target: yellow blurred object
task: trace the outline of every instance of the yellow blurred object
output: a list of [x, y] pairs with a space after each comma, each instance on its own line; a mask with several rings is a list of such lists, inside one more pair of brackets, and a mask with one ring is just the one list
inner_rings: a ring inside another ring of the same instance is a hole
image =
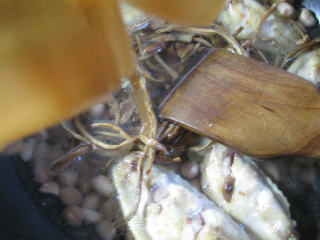
[[[131, 76], [134, 72], [134, 58], [129, 46], [129, 40], [122, 21], [117, 0], [112, 0], [0, 0], [0, 107], [2, 115], [0, 122], [0, 146], [79, 113], [103, 97], [118, 86], [121, 76]], [[129, 0], [136, 6], [174, 21], [198, 24], [212, 21], [217, 15], [218, 9], [214, 3], [223, 1], [203, 0], [175, 0], [170, 2], [166, 0], [155, 1], [151, 0]]]
[[166, 20], [183, 24], [200, 25], [207, 24], [214, 21], [217, 17], [225, 0], [128, 0], [126, 1], [148, 13], [156, 15]]
[[116, 1], [112, 0], [103, 1], [97, 0], [84, 1], [68, 0], [55, 0], [51, 1], [35, 0], [9, 0], [0, 2], [0, 90], [0, 106], [2, 114], [0, 124], [0, 144], [6, 143], [58, 122], [82, 111], [113, 89], [117, 88], [121, 76], [133, 74], [133, 56], [129, 47], [129, 43]]

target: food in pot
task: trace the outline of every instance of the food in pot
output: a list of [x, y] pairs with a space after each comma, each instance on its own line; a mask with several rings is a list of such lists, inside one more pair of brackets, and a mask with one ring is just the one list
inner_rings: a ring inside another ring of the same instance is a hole
[[[155, 18], [145, 18], [139, 13], [143, 20], [137, 23], [131, 22], [129, 26], [133, 49], [137, 57], [137, 70], [140, 77], [133, 88], [128, 79], [122, 79], [120, 91], [111, 95], [107, 100], [78, 117], [35, 135], [8, 148], [6, 152], [18, 152], [27, 160], [33, 158], [35, 179], [42, 184], [41, 191], [58, 196], [66, 203], [63, 214], [67, 222], [71, 225], [93, 226], [104, 240], [116, 239], [128, 232], [127, 238], [132, 239], [130, 230], [136, 239], [213, 239], [223, 236], [232, 239], [294, 239], [295, 216], [290, 216], [288, 203], [284, 196], [265, 174], [251, 161], [221, 145], [215, 145], [218, 152], [206, 153], [213, 143], [173, 125], [158, 121], [153, 111], [165, 93], [183, 73], [192, 67], [194, 59], [213, 47], [252, 57], [284, 68], [292, 52], [310, 42], [300, 26], [292, 23], [291, 14], [287, 15], [276, 1], [237, 0], [239, 1], [228, 1], [219, 18], [220, 23], [205, 27], [183, 27], [167, 23]], [[287, 70], [306, 78], [316, 72], [311, 66], [317, 65], [316, 61], [318, 53], [313, 51], [301, 54]], [[138, 89], [139, 100], [145, 108], [136, 107], [132, 91]], [[201, 165], [202, 173], [198, 174], [198, 161], [207, 153], [206, 159]], [[209, 199], [201, 193], [199, 178], [202, 179], [203, 192], [208, 193]], [[219, 151], [229, 154], [226, 158], [219, 155]], [[125, 220], [128, 220], [129, 229], [125, 229]], [[143, 155], [139, 165], [136, 161]], [[249, 200], [249, 186], [252, 194]], [[260, 203], [260, 209], [253, 203]], [[279, 56], [276, 60], [269, 56]], [[214, 197], [210, 194], [214, 192], [218, 193]], [[308, 56], [314, 56], [311, 61]], [[212, 183], [212, 179], [219, 181]], [[230, 160], [233, 155], [233, 164]], [[268, 217], [264, 218], [266, 212]]]
[[[149, 174], [144, 176], [141, 185], [141, 195], [138, 209], [135, 215], [129, 220], [128, 224], [136, 240], [155, 239], [159, 240], [198, 239], [250, 239], [244, 229], [236, 222], [210, 201], [194, 187], [171, 170], [153, 165]], [[123, 159], [113, 168], [113, 178], [119, 197], [123, 212], [125, 216], [129, 215], [132, 210], [135, 206], [139, 186], [138, 161], [142, 154], [131, 154]]]
[[293, 232], [295, 225], [295, 221], [291, 219], [289, 209], [289, 204], [286, 198], [278, 188], [258, 167], [255, 162], [248, 157], [240, 155], [229, 148], [220, 144], [214, 144], [210, 152], [206, 155], [201, 164], [201, 175], [202, 189], [206, 195], [227, 213], [240, 223], [247, 227], [248, 233], [252, 235], [254, 239], [269, 240], [295, 239]]

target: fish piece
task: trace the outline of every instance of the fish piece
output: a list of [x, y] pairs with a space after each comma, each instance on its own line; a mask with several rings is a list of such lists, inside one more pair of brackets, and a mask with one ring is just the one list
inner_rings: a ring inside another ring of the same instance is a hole
[[202, 188], [206, 195], [231, 216], [246, 227], [247, 227], [248, 233], [256, 239], [265, 240], [273, 240], [296, 239], [293, 233], [295, 222], [290, 217], [289, 208], [289, 204], [286, 198], [269, 177], [266, 176], [250, 158], [241, 156], [222, 144], [215, 144], [212, 148], [211, 152], [206, 156], [201, 164], [202, 181]]
[[319, 85], [320, 79], [320, 48], [319, 48], [312, 51], [301, 54], [289, 67], [287, 70], [289, 72], [297, 75], [309, 81], [315, 85]]
[[[226, 2], [226, 7], [221, 11], [218, 19], [229, 33], [232, 34], [236, 33], [243, 26], [243, 30], [237, 35], [238, 39], [250, 39], [254, 38], [259, 26], [260, 21], [262, 20], [264, 15], [267, 11], [266, 7], [254, 0], [238, 0], [236, 1], [230, 0]], [[270, 40], [270, 44], [256, 42], [254, 46], [259, 49], [268, 52], [275, 52], [279, 51], [278, 46], [284, 55], [297, 47], [297, 41], [302, 38], [299, 32], [293, 24], [286, 19], [278, 17], [274, 14], [270, 14], [270, 15], [263, 24], [259, 36], [260, 40]]]
[[[230, 239], [244, 239], [245, 240], [250, 238], [241, 226], [210, 201], [194, 187], [174, 172], [158, 166], [153, 165], [150, 174], [143, 176], [141, 198], [137, 212], [128, 224], [136, 240], [154, 239], [157, 240], [179, 240]], [[137, 196], [138, 177], [137, 170], [137, 160], [140, 154], [131, 154], [126, 157], [117, 165], [113, 168], [113, 178], [124, 215], [126, 216], [131, 212], [135, 205], [135, 200]]]

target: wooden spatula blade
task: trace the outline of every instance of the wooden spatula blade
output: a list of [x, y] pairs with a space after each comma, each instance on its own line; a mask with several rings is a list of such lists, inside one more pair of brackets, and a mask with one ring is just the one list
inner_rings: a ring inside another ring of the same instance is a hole
[[248, 155], [263, 158], [292, 154], [305, 154], [309, 156], [320, 156], [320, 144], [317, 138], [320, 134], [320, 98], [316, 88], [312, 84], [305, 80], [279, 69], [257, 61], [221, 50], [215, 50], [175, 89], [161, 106], [159, 116], [166, 120], [174, 122], [190, 130], [223, 143]]

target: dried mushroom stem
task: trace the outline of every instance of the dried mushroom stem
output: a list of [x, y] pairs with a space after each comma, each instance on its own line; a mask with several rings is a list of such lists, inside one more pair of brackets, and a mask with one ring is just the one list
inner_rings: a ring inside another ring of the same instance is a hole
[[[281, 48], [279, 42], [276, 40], [272, 38], [261, 38], [261, 41], [269, 42], [273, 45], [276, 45], [278, 48], [279, 49]], [[277, 66], [279, 66], [279, 64], [281, 60], [280, 52], [278, 50], [275, 57], [274, 65]], [[263, 56], [265, 58], [264, 54], [259, 50]]]
[[253, 38], [252, 39], [252, 44], [255, 43], [259, 36], [262, 29], [262, 27], [264, 23], [273, 12], [276, 9], [277, 5], [276, 3], [273, 3], [271, 7], [265, 12], [260, 21], [256, 32]]
[[171, 32], [177, 29], [178, 28], [180, 27], [177, 25], [172, 24], [170, 25], [156, 30], [155, 33], [159, 34], [162, 33]]
[[193, 46], [191, 50], [184, 56], [183, 57], [179, 63], [177, 65], [181, 64], [187, 61], [189, 58], [190, 57], [192, 56], [197, 52], [201, 45], [198, 41], [195, 45], [194, 43]]
[[299, 25], [297, 21], [290, 19], [289, 20], [289, 21], [293, 26], [298, 33], [300, 34], [301, 38], [303, 38], [306, 34], [303, 30], [301, 26]]
[[176, 80], [179, 76], [179, 74], [175, 71], [169, 66], [168, 66], [158, 54], [154, 54], [154, 56], [156, 60], [163, 68], [172, 78], [174, 80]]
[[103, 127], [112, 130], [116, 131], [119, 133], [104, 132], [105, 134], [109, 134], [109, 136], [120, 136], [126, 139], [129, 139], [133, 137], [128, 134], [121, 128], [113, 124], [101, 122], [97, 122], [99, 123], [93, 123], [92, 126], [93, 128], [98, 127]]
[[82, 142], [87, 142], [87, 138], [86, 140], [83, 136], [79, 134], [74, 130], [69, 127], [66, 121], [62, 121], [61, 123], [60, 121], [60, 124], [64, 129], [66, 131], [72, 136], [76, 139]]
[[151, 75], [148, 71], [144, 69], [144, 67], [139, 64], [137, 64], [137, 69], [139, 73], [147, 79], [153, 82], [161, 83], [164, 81], [160, 79], [157, 79], [151, 76]]
[[[104, 150], [114, 150], [121, 149], [135, 142], [138, 138], [136, 137], [131, 137], [127, 138], [122, 142], [119, 144], [108, 144], [100, 140], [88, 132], [85, 127], [81, 122], [79, 118], [80, 117], [76, 117], [74, 121], [76, 126], [79, 130], [82, 135], [92, 143], [92, 145], [93, 145]], [[111, 129], [117, 130], [119, 128], [118, 127], [110, 123]]]
[[[122, 125], [130, 121], [131, 116], [132, 117], [136, 110], [136, 107], [134, 103], [133, 103], [131, 98], [130, 98], [120, 104], [120, 112], [123, 112], [120, 117], [120, 122], [118, 123]], [[129, 108], [127, 108], [125, 107], [129, 105]]]
[[[70, 133], [73, 137], [83, 142], [83, 144], [73, 149], [58, 159], [52, 164], [51, 169], [59, 167], [69, 160], [76, 156], [85, 152], [90, 148], [94, 147], [101, 150], [117, 150], [125, 148], [133, 144], [139, 140], [145, 145], [141, 147], [143, 151], [142, 161], [146, 159], [147, 163], [146, 174], [150, 171], [154, 158], [156, 149], [157, 150], [166, 152], [165, 147], [156, 140], [157, 119], [151, 107], [151, 103], [145, 85], [146, 83], [145, 78], [139, 78], [135, 75], [131, 80], [133, 90], [133, 94], [143, 125], [139, 136], [132, 136], [125, 132], [121, 127], [117, 126], [120, 120], [120, 114], [119, 105], [114, 98], [109, 106], [116, 112], [115, 120], [115, 124], [103, 122], [93, 123], [91, 126], [95, 133], [101, 136], [120, 138], [124, 140], [118, 144], [108, 144], [89, 132], [80, 120], [80, 117], [76, 117], [74, 120], [75, 127], [78, 128], [75, 130], [69, 127], [66, 122], [62, 122], [61, 124], [66, 131]], [[102, 128], [102, 130], [96, 128]]]
[[[143, 77], [139, 78], [136, 74], [130, 78], [133, 91], [133, 97], [136, 103], [140, 118], [142, 119], [143, 125], [139, 138], [145, 143], [144, 138], [149, 139], [149, 142], [154, 142], [156, 137], [157, 125], [157, 119], [152, 109], [150, 99], [146, 87], [146, 79]], [[146, 173], [149, 173], [154, 159], [155, 149], [154, 151], [153, 147], [162, 145], [158, 143], [154, 145], [146, 144], [144, 148], [144, 152], [148, 155], [147, 160], [147, 164]]]
[[140, 133], [139, 139], [145, 144], [141, 155], [138, 161], [138, 185], [135, 204], [130, 214], [124, 218], [128, 221], [134, 216], [135, 216], [139, 206], [141, 197], [141, 192], [142, 182], [144, 171], [144, 167], [145, 161], [147, 162], [146, 171], [147, 175], [150, 171], [155, 157], [155, 149], [166, 151], [165, 147], [155, 140], [156, 136], [157, 126], [157, 120], [155, 115], [151, 107], [150, 99], [148, 93], [146, 89], [146, 79], [143, 77], [139, 78], [136, 74], [130, 78], [133, 91], [133, 97], [136, 103], [139, 113], [141, 119], [143, 123], [142, 129]]
[[179, 29], [184, 32], [193, 33], [201, 35], [217, 35], [222, 37], [228, 44], [232, 46], [236, 53], [240, 55], [247, 56], [248, 58], [248, 55], [244, 48], [239, 43], [233, 36], [231, 36], [219, 27], [220, 26], [215, 25], [214, 28], [187, 28]]
[[189, 151], [194, 152], [199, 152], [203, 151], [213, 145], [216, 142], [213, 140], [209, 139], [208, 141], [202, 144], [195, 146], [190, 147], [189, 150]]
[[317, 38], [311, 41], [306, 43], [301, 45], [297, 48], [292, 51], [285, 56], [280, 65], [280, 68], [283, 69], [285, 68], [288, 62], [294, 58], [299, 54], [305, 51], [306, 51], [311, 48], [320, 43], [320, 38]]
[[64, 165], [69, 162], [76, 157], [80, 156], [92, 150], [92, 146], [88, 144], [84, 143], [82, 143], [80, 144], [53, 162], [49, 165], [49, 169], [50, 171], [54, 171], [58, 169]]
[[213, 48], [213, 45], [209, 42], [203, 38], [199, 37], [194, 37], [193, 39], [194, 41], [199, 43], [205, 46], [205, 47], [212, 48]]
[[115, 114], [114, 120], [114, 124], [117, 125], [119, 125], [120, 117], [120, 110], [118, 102], [117, 102], [113, 96], [111, 96], [111, 100], [109, 104], [109, 105]]
[[239, 34], [244, 30], [244, 27], [242, 26], [240, 26], [235, 32], [232, 36], [233, 36], [233, 38], [237, 39]]
[[143, 123], [143, 126], [140, 134], [145, 136], [147, 137], [154, 138], [156, 135], [157, 124], [157, 120], [155, 115], [151, 107], [151, 103], [149, 97], [146, 87], [146, 79], [143, 77], [139, 78], [136, 74], [130, 78], [130, 79], [133, 90], [133, 99], [134, 99], [138, 109], [139, 115]]
[[159, 142], [160, 141], [163, 139], [159, 137], [163, 134], [164, 130], [165, 131], [169, 128], [167, 127], [173, 125], [168, 123], [170, 122], [164, 121], [163, 121], [159, 123], [158, 126], [156, 138]]
[[134, 206], [130, 213], [126, 216], [124, 217], [126, 222], [129, 222], [136, 214], [138, 210], [141, 198], [142, 188], [143, 174], [145, 157], [148, 151], [148, 148], [144, 148], [143, 153], [142, 151], [141, 155], [138, 160], [138, 182], [137, 191], [135, 195], [136, 197]]
[[94, 130], [95, 134], [106, 137], [122, 137], [119, 133], [115, 133], [109, 132], [102, 130], [95, 130], [95, 132]]
[[180, 129], [180, 127], [173, 124], [170, 124], [169, 127], [168, 127], [159, 135], [158, 140], [161, 141], [165, 139], [166, 137], [169, 140], [173, 138], [177, 134]]
[[141, 41], [138, 34], [135, 34], [135, 38], [137, 45], [138, 49], [141, 49], [142, 45]]
[[162, 69], [162, 68], [159, 67], [152, 63], [153, 62], [149, 60], [151, 59], [149, 59], [145, 61], [146, 66], [149, 68], [151, 69], [149, 70], [158, 71], [158, 72], [163, 70]]
[[[266, 64], [270, 64], [266, 57], [265, 56], [259, 49], [255, 49], [255, 50], [261, 58]], [[278, 59], [280, 58], [276, 57], [276, 61], [278, 61]]]
[[[246, 52], [233, 36], [231, 36], [223, 30], [221, 26], [214, 24], [212, 27], [208, 28], [183, 27], [179, 26], [173, 25], [163, 28], [156, 30], [155, 33], [161, 33], [172, 32], [174, 31], [180, 33], [185, 33], [192, 34], [189, 36], [192, 36], [197, 35], [201, 37], [193, 37], [192, 40], [205, 46], [206, 47], [213, 47], [215, 46], [202, 37], [204, 36], [208, 36], [217, 35], [223, 38], [227, 43], [233, 47], [236, 53], [241, 55], [248, 56]], [[179, 38], [177, 38], [176, 42], [179, 42]], [[191, 41], [186, 41], [189, 42]]]
[[141, 56], [137, 56], [137, 60], [140, 61], [144, 61], [149, 59], [153, 56], [151, 55], [143, 55]]
[[[118, 150], [130, 147], [132, 145], [139, 139], [137, 136], [131, 136], [118, 126], [117, 126], [120, 122], [120, 111], [121, 107], [116, 100], [112, 97], [109, 103], [110, 107], [115, 114], [114, 120], [115, 124], [107, 123], [104, 122], [94, 123], [90, 126], [93, 129], [94, 135], [89, 132], [77, 116], [73, 121], [75, 128], [70, 126], [67, 121], [61, 122], [61, 126], [71, 135], [82, 143], [55, 161], [49, 166], [50, 170], [56, 170], [75, 157], [82, 155], [92, 150], [103, 151], [114, 150]], [[124, 140], [118, 144], [108, 144], [98, 138], [102, 136], [103, 137], [116, 138]]]
[[64, 165], [66, 164], [76, 157], [83, 155], [94, 149], [94, 146], [86, 139], [81, 135], [79, 134], [73, 129], [69, 127], [67, 122], [65, 121], [64, 121], [59, 124], [64, 128], [64, 130], [67, 132], [76, 139], [80, 141], [81, 143], [57, 159], [48, 166], [48, 170], [50, 171], [54, 171], [60, 168]]
[[[251, 45], [250, 44], [250, 49], [254, 50], [259, 56], [266, 64], [271, 64], [269, 62], [263, 53], [258, 49]], [[276, 57], [276, 61], [278, 58], [279, 57]]]
[[297, 42], [298, 45], [304, 45], [310, 42], [311, 40], [310, 36], [309, 35], [305, 35], [302, 37], [303, 38], [298, 41]]
[[167, 136], [164, 138], [167, 140], [171, 140], [177, 136], [181, 128], [180, 127], [175, 125], [172, 131], [170, 132], [168, 132]]

